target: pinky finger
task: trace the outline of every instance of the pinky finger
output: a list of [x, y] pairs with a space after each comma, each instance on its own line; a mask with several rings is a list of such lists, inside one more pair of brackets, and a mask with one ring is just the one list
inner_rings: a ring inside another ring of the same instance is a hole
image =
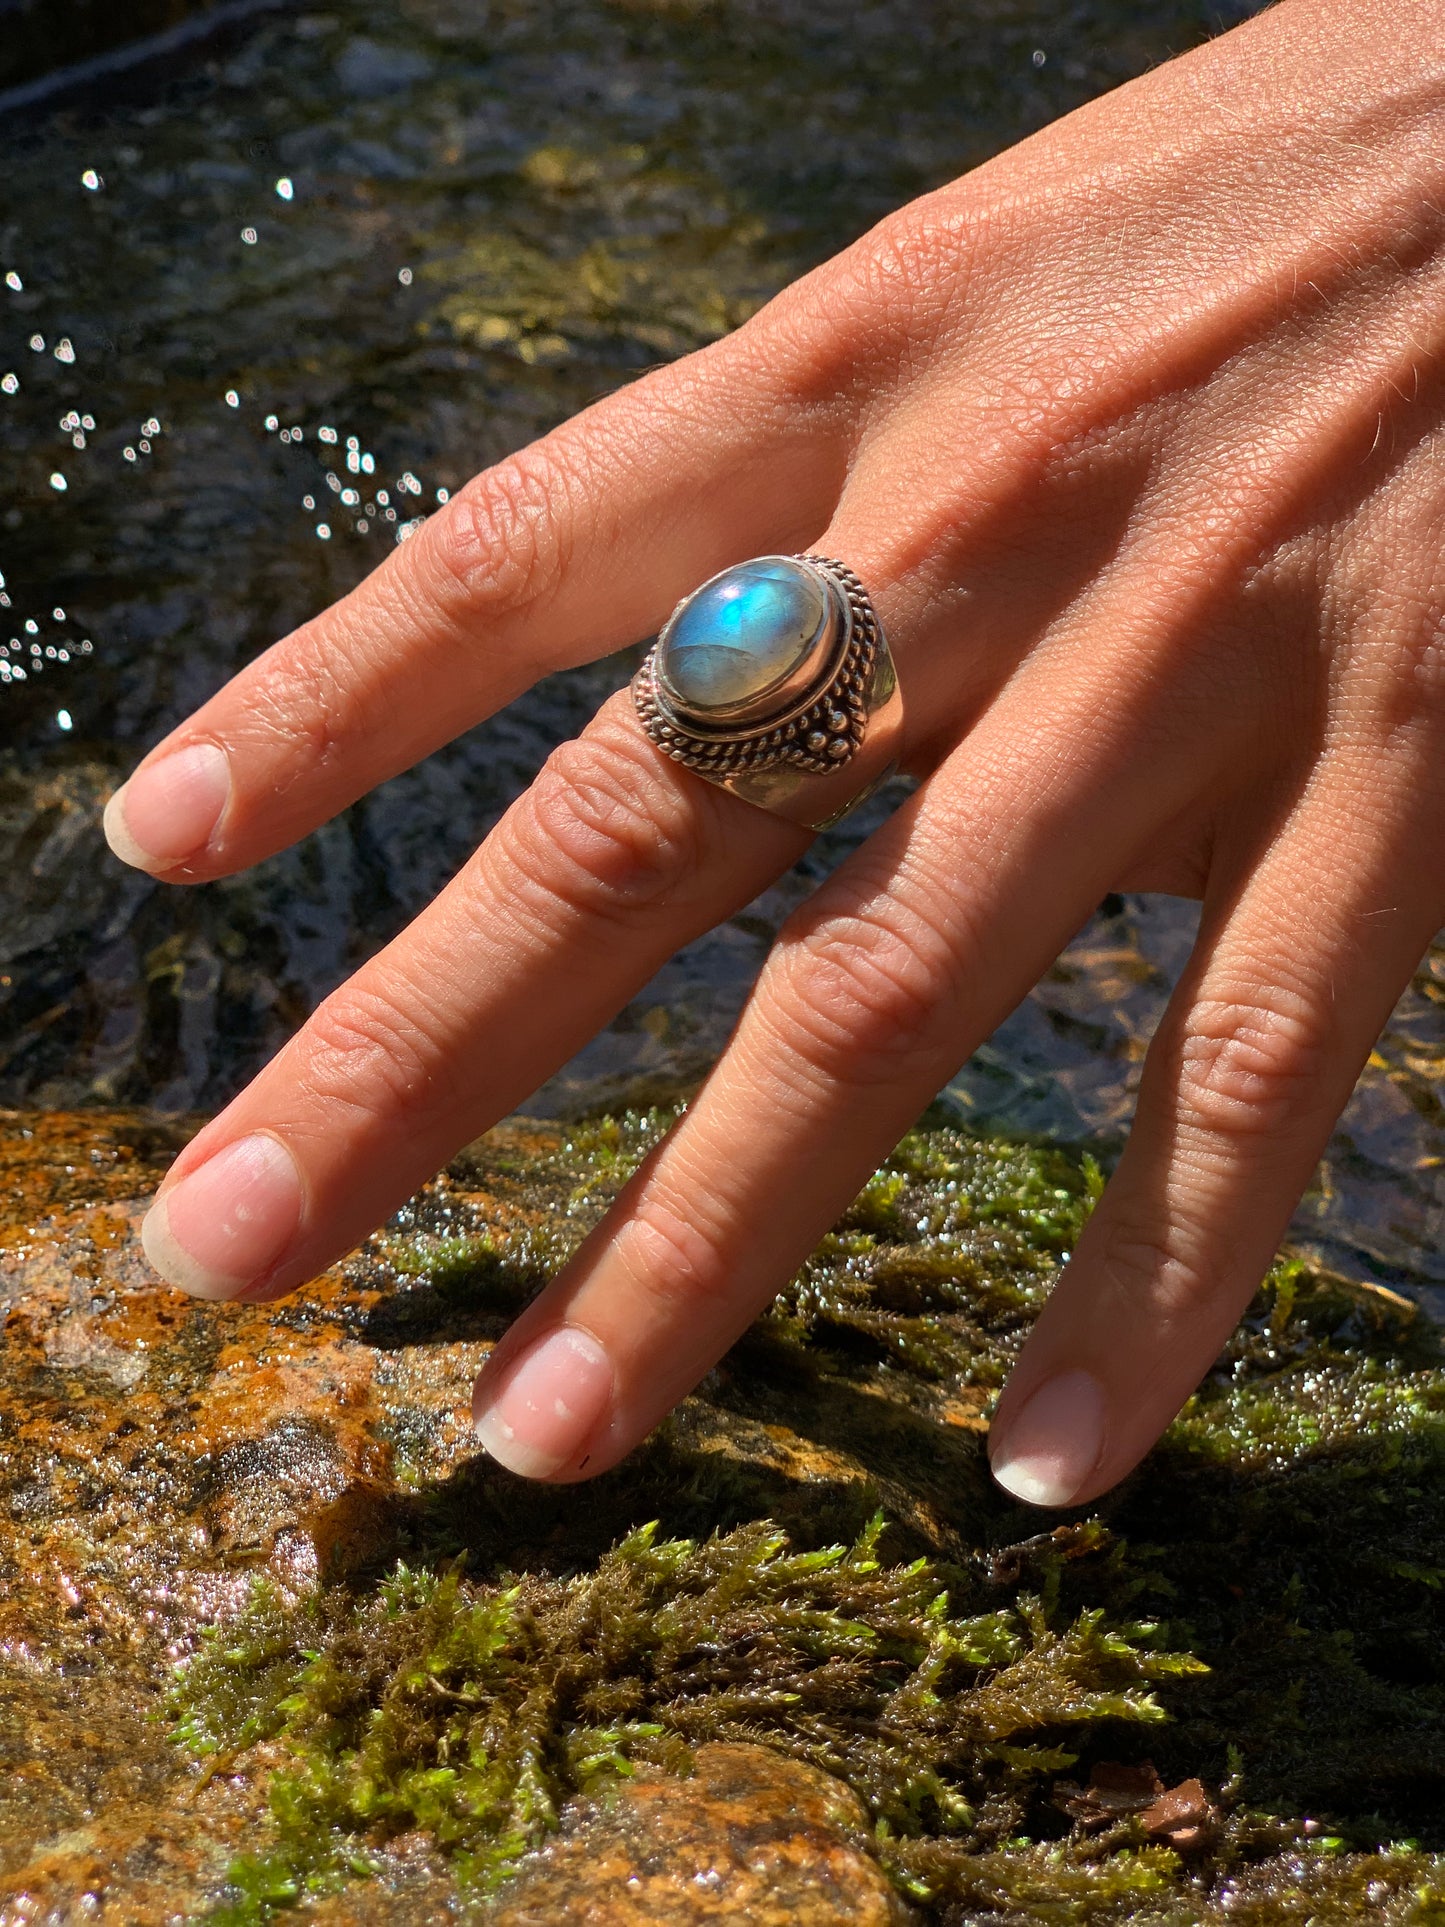
[[1046, 1507], [1083, 1503], [1118, 1482], [1152, 1446], [1210, 1367], [1258, 1286], [1371, 1047], [1439, 920], [1438, 892], [1359, 805], [1357, 784], [1336, 782], [1332, 795], [1311, 797], [1295, 813], [1232, 904], [1206, 914], [1195, 954], [1148, 1055], [1134, 1124], [1124, 1156], [1021, 1355], [992, 1423], [990, 1449], [994, 1475], [1015, 1497]]

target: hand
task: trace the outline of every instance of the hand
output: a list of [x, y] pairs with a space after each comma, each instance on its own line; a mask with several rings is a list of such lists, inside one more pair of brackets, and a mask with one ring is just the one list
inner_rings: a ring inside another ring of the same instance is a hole
[[[498, 1345], [476, 1388], [479, 1435], [515, 1471], [566, 1481], [612, 1466], [679, 1400], [767, 1303], [919, 1111], [1113, 888], [1201, 895], [1200, 939], [1150, 1054], [1129, 1147], [1006, 1388], [991, 1436], [995, 1475], [1036, 1504], [1087, 1501], [1134, 1466], [1208, 1367], [1261, 1277], [1371, 1044], [1445, 910], [1445, 15], [1441, 0], [1289, 0], [1249, 25], [1077, 113], [956, 184], [903, 209], [720, 344], [636, 383], [475, 480], [351, 596], [266, 652], [149, 756], [107, 812], [116, 851], [168, 880], [210, 880], [266, 857], [553, 671], [646, 635], [700, 579], [748, 554], [813, 548], [845, 559], [869, 586], [891, 640], [908, 706], [907, 763], [922, 785], [785, 928], [721, 1064], [602, 1225]], [[356, 1242], [467, 1140], [510, 1110], [629, 999], [674, 949], [744, 904], [799, 855], [806, 836], [662, 759], [620, 696], [558, 753], [437, 902], [347, 983], [176, 1162], [145, 1225], [146, 1247], [162, 1274], [202, 1296], [274, 1299]]]

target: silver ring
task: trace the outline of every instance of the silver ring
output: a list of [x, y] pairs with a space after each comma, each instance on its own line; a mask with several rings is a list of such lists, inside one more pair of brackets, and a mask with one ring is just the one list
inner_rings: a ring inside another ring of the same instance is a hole
[[827, 828], [879, 786], [898, 767], [904, 706], [893, 661], [871, 601], [857, 576], [838, 560], [811, 554], [762, 556], [723, 570], [679, 602], [631, 684], [638, 717], [652, 742], [671, 759], [756, 806], [811, 829]]

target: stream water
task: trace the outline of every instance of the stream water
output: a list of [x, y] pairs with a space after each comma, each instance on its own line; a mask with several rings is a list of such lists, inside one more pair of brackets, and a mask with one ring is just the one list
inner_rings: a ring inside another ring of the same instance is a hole
[[[612, 386], [735, 325], [785, 281], [898, 204], [1232, 18], [1203, 0], [812, 0], [339, 0], [235, 22], [213, 37], [0, 113], [0, 1102], [34, 1105], [147, 1104], [172, 1113], [216, 1108], [329, 989], [428, 900], [541, 762], [629, 672], [631, 656], [553, 680], [289, 852], [237, 879], [192, 892], [162, 889], [108, 859], [98, 829], [101, 801], [142, 752], [255, 652], [372, 568], [408, 523], [476, 470]], [[1143, 1049], [1190, 942], [1194, 910], [1169, 899], [1113, 898], [947, 1093], [959, 1113], [1016, 1130], [1117, 1139], [1128, 1118]], [[1445, 1283], [1439, 1070], [1445, 1061], [1445, 952], [1424, 961], [1348, 1110], [1296, 1230], [1345, 1269], [1427, 1291]], [[676, 960], [529, 1108], [552, 1114], [678, 1089], [711, 1061], [778, 923], [867, 823], [825, 837], [795, 874]], [[26, 81], [115, 37], [74, 10], [9, 3], [0, 7], [0, 81]], [[134, 17], [150, 31], [204, 11], [175, 3]]]

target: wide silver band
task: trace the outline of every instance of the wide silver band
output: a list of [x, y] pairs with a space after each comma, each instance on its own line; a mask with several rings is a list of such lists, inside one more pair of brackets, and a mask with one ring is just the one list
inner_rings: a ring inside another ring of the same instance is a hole
[[856, 575], [837, 559], [809, 554], [790, 558], [758, 558], [761, 564], [783, 560], [807, 567], [824, 584], [833, 618], [814, 661], [778, 692], [772, 713], [736, 722], [683, 709], [670, 694], [659, 664], [671, 630], [694, 599], [734, 572], [724, 570], [680, 602], [632, 682], [636, 712], [650, 739], [665, 755], [753, 805], [817, 831], [836, 822], [896, 771], [902, 743], [903, 701], [892, 657], [871, 600]]

